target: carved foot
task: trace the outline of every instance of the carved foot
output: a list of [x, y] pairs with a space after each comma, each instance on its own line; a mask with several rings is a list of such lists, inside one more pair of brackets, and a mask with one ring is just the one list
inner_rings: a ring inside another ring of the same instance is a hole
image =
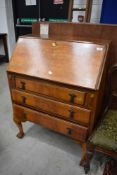
[[20, 132], [16, 135], [17, 138], [22, 139], [23, 138], [25, 134]]
[[19, 137], [20, 139], [24, 137], [25, 133], [24, 135], [23, 127], [21, 122], [15, 119], [14, 120], [14, 121], [17, 126], [19, 130], [19, 133], [16, 135], [18, 139]]

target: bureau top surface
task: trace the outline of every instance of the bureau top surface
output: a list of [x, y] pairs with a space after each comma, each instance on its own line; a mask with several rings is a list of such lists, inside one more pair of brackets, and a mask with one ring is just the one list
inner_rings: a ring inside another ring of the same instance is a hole
[[37, 38], [28, 38], [24, 37], [26, 38], [19, 38], [19, 39], [12, 55], [12, 58], [8, 67], [8, 72], [12, 72], [16, 73], [30, 76], [53, 81], [67, 84], [86, 88], [93, 89], [98, 89], [104, 66], [106, 58], [107, 49], [108, 49], [107, 45], [96, 44], [92, 43], [84, 42], [74, 42], [60, 41], [48, 40], [44, 40]]

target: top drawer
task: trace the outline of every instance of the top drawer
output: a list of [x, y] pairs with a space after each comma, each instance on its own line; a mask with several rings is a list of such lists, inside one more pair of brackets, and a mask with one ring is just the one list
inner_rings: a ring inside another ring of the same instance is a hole
[[85, 92], [81, 92], [76, 90], [69, 89], [64, 87], [59, 86], [47, 83], [46, 81], [46, 83], [42, 81], [33, 80], [25, 79], [17, 77], [16, 78], [16, 88], [21, 89], [26, 91], [30, 91], [32, 92], [41, 94], [46, 95], [55, 99], [56, 99], [70, 103], [74, 104], [78, 104], [83, 105], [85, 101], [85, 97], [86, 93]]

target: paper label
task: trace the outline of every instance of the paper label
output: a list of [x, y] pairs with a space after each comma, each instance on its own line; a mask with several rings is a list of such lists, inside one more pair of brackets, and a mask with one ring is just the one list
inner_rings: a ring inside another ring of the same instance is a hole
[[40, 24], [40, 35], [47, 35], [48, 37], [49, 31], [49, 24]]
[[62, 0], [53, 0], [53, 4], [63, 4], [65, 2]]
[[36, 4], [36, 0], [25, 0], [26, 7], [27, 6], [37, 5]]

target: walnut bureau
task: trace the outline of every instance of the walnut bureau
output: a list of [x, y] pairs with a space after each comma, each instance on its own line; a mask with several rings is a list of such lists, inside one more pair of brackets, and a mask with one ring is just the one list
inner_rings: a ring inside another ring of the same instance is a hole
[[106, 73], [109, 65], [108, 52], [109, 44], [107, 43], [100, 44], [96, 43], [84, 42], [73, 42], [54, 40], [47, 40], [31, 37], [20, 37], [15, 48], [7, 71], [11, 96], [13, 107], [13, 117], [14, 121], [19, 128], [19, 132], [16, 137], [22, 138], [24, 135], [23, 127], [22, 126], [22, 122], [28, 121], [36, 123], [41, 125], [52, 130], [63, 134], [77, 141], [81, 145], [83, 149], [83, 153], [81, 163], [83, 162], [85, 153], [86, 145], [86, 139], [91, 133], [94, 127], [100, 113], [103, 100], [104, 89], [105, 85], [106, 77]]

